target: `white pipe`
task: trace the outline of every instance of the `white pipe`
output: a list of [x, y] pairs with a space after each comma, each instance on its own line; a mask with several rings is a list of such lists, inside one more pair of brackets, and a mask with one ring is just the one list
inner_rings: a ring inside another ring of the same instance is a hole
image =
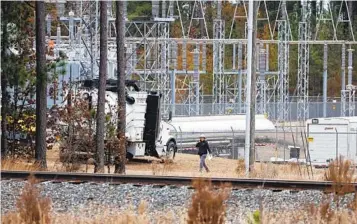
[[250, 145], [250, 122], [251, 116], [250, 112], [251, 98], [251, 87], [252, 65], [252, 38], [253, 38], [252, 34], [253, 30], [252, 31], [253, 25], [253, 0], [249, 0], [248, 22], [248, 37], [247, 58], [247, 83], [246, 104], [246, 119], [245, 140], [245, 162], [246, 174], [248, 177], [249, 173], [249, 165]]

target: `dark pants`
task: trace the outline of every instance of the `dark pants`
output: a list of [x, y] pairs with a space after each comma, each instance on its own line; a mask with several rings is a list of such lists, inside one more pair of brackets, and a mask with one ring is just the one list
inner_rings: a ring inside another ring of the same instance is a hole
[[202, 171], [203, 166], [208, 173], [209, 170], [205, 162], [205, 160], [207, 156], [207, 154], [204, 154], [200, 156], [200, 171]]

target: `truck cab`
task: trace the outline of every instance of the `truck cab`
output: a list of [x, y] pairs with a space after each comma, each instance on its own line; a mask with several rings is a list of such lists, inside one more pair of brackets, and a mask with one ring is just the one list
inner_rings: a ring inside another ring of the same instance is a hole
[[[161, 119], [161, 96], [159, 93], [152, 91], [151, 92], [141, 91], [136, 85], [134, 81], [126, 81], [126, 133], [125, 133], [127, 144], [127, 157], [130, 159], [134, 157], [151, 156], [160, 158], [161, 157], [167, 157], [173, 159], [177, 150], [175, 138], [170, 135], [170, 131], [169, 124]], [[108, 87], [106, 93], [106, 103], [105, 110], [106, 114], [111, 114], [111, 119], [114, 124], [117, 120], [117, 105], [118, 99], [116, 91], [116, 87]], [[93, 82], [90, 88], [84, 88], [80, 89], [82, 95], [91, 96], [91, 103], [95, 106], [97, 102], [98, 90]]]

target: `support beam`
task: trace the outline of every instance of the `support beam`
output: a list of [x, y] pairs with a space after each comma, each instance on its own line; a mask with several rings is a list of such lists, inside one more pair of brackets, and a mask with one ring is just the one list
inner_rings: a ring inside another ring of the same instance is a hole
[[327, 73], [327, 65], [328, 55], [327, 57], [328, 51], [327, 44], [325, 44], [323, 50], [323, 84], [323, 117], [326, 117], [327, 115], [327, 78], [328, 74]]
[[351, 48], [351, 45], [350, 48], [346, 51], [348, 51], [348, 85], [352, 85], [352, 80], [353, 64], [353, 52], [355, 50]]
[[242, 101], [243, 83], [243, 65], [242, 56], [243, 52], [242, 45], [243, 45], [242, 42], [239, 42], [238, 47], [238, 113], [242, 113], [243, 102]]
[[339, 114], [343, 117], [346, 116], [346, 96], [345, 92], [346, 88], [346, 82], [345, 84], [346, 78], [346, 65], [345, 61], [346, 57], [346, 49], [345, 44], [343, 44], [341, 50], [341, 114]]

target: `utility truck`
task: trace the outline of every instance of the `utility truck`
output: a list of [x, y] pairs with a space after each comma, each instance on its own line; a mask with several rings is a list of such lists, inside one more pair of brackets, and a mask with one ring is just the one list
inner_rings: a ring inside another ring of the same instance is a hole
[[[160, 101], [161, 95], [157, 92], [152, 91], [148, 92], [140, 90], [135, 81], [126, 80], [126, 130], [125, 135], [127, 143], [127, 158], [131, 159], [135, 156], [136, 157], [146, 156], [174, 158], [177, 148], [175, 138], [170, 135], [169, 124], [161, 119], [161, 106]], [[111, 114], [111, 118], [115, 124], [117, 120], [117, 105], [118, 99], [117, 95], [116, 80], [107, 80], [106, 97], [106, 101], [105, 110], [106, 114]], [[96, 106], [98, 98], [98, 80], [89, 80], [84, 82], [77, 90], [82, 98], [90, 101], [91, 105]]]

